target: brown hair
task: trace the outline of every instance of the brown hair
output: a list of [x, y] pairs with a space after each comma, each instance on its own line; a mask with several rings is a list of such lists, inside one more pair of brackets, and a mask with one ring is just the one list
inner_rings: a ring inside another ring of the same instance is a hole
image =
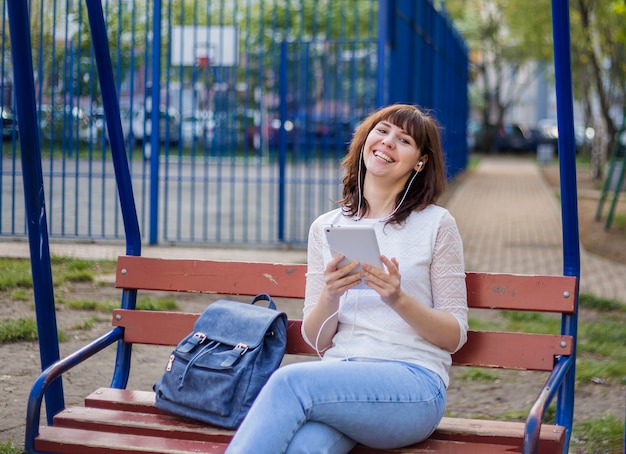
[[396, 197], [396, 210], [386, 223], [393, 223], [402, 224], [413, 211], [421, 210], [427, 206], [436, 202], [439, 197], [445, 190], [446, 181], [445, 166], [440, 134], [440, 126], [432, 115], [416, 106], [404, 104], [395, 104], [377, 110], [365, 119], [356, 129], [347, 154], [342, 163], [345, 173], [343, 180], [343, 197], [340, 201], [345, 215], [354, 216], [358, 214], [359, 210], [364, 214], [368, 212], [368, 201], [363, 197], [359, 197], [359, 191], [363, 186], [366, 169], [363, 163], [362, 151], [368, 135], [373, 128], [381, 121], [386, 121], [404, 129], [414, 140], [422, 156], [428, 156], [428, 160], [400, 206], [398, 206], [406, 190], [406, 186]]

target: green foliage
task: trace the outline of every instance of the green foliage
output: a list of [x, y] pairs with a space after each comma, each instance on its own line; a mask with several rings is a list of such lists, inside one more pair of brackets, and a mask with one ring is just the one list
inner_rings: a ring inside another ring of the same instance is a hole
[[56, 257], [52, 256], [51, 261], [54, 284], [57, 285], [68, 282], [93, 282], [97, 274], [104, 272], [114, 272], [115, 266], [115, 262], [111, 261], [99, 261], [62, 257]]
[[22, 454], [23, 450], [18, 448], [12, 441], [9, 441], [5, 442], [1, 442], [0, 445], [0, 454]]
[[31, 318], [18, 318], [16, 319], [4, 319], [0, 320], [0, 343], [6, 343], [22, 341], [32, 341], [38, 339], [37, 325], [35, 319]]
[[166, 311], [170, 311], [179, 309], [179, 306], [173, 298], [160, 298], [158, 299], [150, 297], [140, 297], [137, 302], [137, 309], [143, 310]]
[[[71, 309], [76, 310], [95, 311], [99, 312], [110, 313], [115, 309], [119, 308], [120, 306], [119, 302], [110, 302], [112, 301], [101, 302], [96, 300], [86, 299], [84, 300], [73, 300], [64, 302], [65, 306]], [[180, 308], [174, 299], [167, 297], [163, 298], [143, 297], [139, 297], [137, 301], [137, 309], [142, 310], [167, 311], [176, 310]]]
[[596, 454], [618, 454], [623, 452], [624, 420], [611, 414], [607, 414], [601, 417], [575, 423], [573, 427], [572, 444], [572, 448], [582, 448], [585, 453]]
[[484, 319], [470, 316], [468, 320], [469, 327], [474, 330], [491, 331], [502, 331], [502, 321], [498, 320]]
[[458, 379], [465, 381], [472, 382], [492, 383], [497, 381], [501, 377], [495, 372], [487, 369], [479, 368], [467, 367], [459, 374]]
[[10, 292], [10, 299], [13, 301], [28, 301], [32, 299], [33, 297], [32, 293], [30, 290], [22, 288], [17, 288]]
[[626, 214], [616, 214], [613, 219], [613, 226], [618, 229], [624, 230], [625, 235], [626, 233]]
[[[53, 278], [54, 286], [60, 285], [69, 282], [93, 282], [97, 274], [106, 273], [114, 273], [116, 265], [114, 261], [95, 261], [62, 257], [64, 258], [51, 256], [51, 271]], [[0, 291], [12, 290], [21, 288], [28, 289], [32, 288], [32, 278], [30, 262], [28, 259], [0, 257]]]
[[95, 324], [100, 322], [103, 320], [102, 319], [96, 316], [92, 316], [85, 320], [81, 323], [73, 325], [71, 329], [76, 330], [88, 330], [92, 329], [95, 325]]
[[623, 347], [626, 343], [626, 304], [610, 299], [598, 298], [590, 295], [582, 294], [579, 298], [579, 304], [582, 310], [593, 310], [595, 314], [593, 321], [579, 324], [577, 368], [577, 382], [584, 383], [593, 380], [618, 381], [622, 384], [626, 383], [626, 351]]
[[576, 374], [576, 379], [577, 383], [590, 383], [594, 381], [616, 381], [623, 385], [626, 385], [626, 366], [624, 362], [620, 363], [602, 358], [600, 359], [586, 356], [581, 353], [577, 359], [576, 363], [577, 367]]
[[554, 333], [559, 331], [560, 323], [560, 317], [549, 314], [542, 314], [534, 312], [510, 311], [503, 311], [502, 315], [507, 321], [507, 330], [516, 331], [520, 331], [538, 333]]
[[[615, 381], [626, 385], [626, 351], [623, 347], [626, 343], [626, 303], [611, 299], [601, 298], [582, 293], [579, 297], [579, 304], [582, 310], [593, 311], [592, 321], [584, 323], [579, 323], [577, 348], [578, 352], [576, 377], [577, 383], [588, 383], [592, 380]], [[561, 317], [557, 315], [518, 311], [499, 311], [498, 317], [486, 319], [475, 317], [469, 318], [469, 326], [475, 330], [526, 332], [553, 334], [560, 332]], [[473, 379], [471, 372], [466, 379]]]
[[8, 290], [18, 288], [32, 288], [32, 280], [31, 269], [29, 260], [12, 258], [0, 258], [0, 291]]
[[[5, 343], [9, 343], [23, 341], [34, 341], [38, 339], [38, 333], [36, 321], [34, 318], [15, 318], [13, 319], [0, 319], [0, 344]], [[59, 330], [57, 334], [59, 341], [63, 342], [67, 340], [67, 334], [63, 331]]]
[[613, 311], [622, 312], [626, 313], [626, 304], [623, 303], [614, 299], [602, 298], [590, 294], [582, 293], [579, 296], [579, 308], [589, 309], [606, 312], [607, 311]]
[[111, 312], [115, 309], [119, 307], [119, 303], [109, 302], [100, 302], [96, 300], [88, 299], [84, 300], [75, 300], [67, 301], [63, 304], [70, 309], [77, 310], [93, 311], [104, 312]]
[[618, 41], [623, 42], [621, 43], [626, 44], [626, 26], [623, 24], [626, 24], [626, 3], [622, 0], [613, 0], [611, 3], [612, 11], [617, 23], [622, 25], [617, 31], [616, 37]]
[[[527, 409], [511, 410], [507, 411], [498, 416], [496, 419], [501, 420], [508, 421], [517, 420], [523, 422], [526, 420], [530, 411], [530, 408], [525, 408]], [[543, 421], [549, 424], [554, 424], [556, 419], [556, 406], [553, 402], [547, 409]]]

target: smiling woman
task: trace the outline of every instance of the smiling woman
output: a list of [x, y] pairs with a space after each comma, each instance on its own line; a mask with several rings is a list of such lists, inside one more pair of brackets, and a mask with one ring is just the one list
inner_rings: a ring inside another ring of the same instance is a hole
[[[321, 215], [311, 225], [309, 233], [306, 287], [302, 327], [302, 337], [321, 357], [323, 361], [291, 364], [276, 371], [261, 392], [228, 448], [227, 453], [263, 452], [268, 454], [313, 445], [321, 451], [347, 453], [358, 443], [377, 448], [397, 448], [424, 440], [434, 431], [443, 416], [452, 354], [467, 341], [467, 304], [462, 242], [455, 221], [447, 210], [434, 204], [445, 188], [444, 164], [438, 123], [429, 114], [412, 105], [397, 104], [378, 110], [364, 120], [356, 130], [343, 165], [346, 171], [341, 207]], [[382, 268], [355, 261], [346, 262], [343, 255], [333, 254], [325, 234], [330, 226], [371, 226], [380, 247]], [[268, 413], [276, 416], [270, 420], [264, 416]]]
[[[374, 197], [388, 193], [389, 189], [381, 188], [370, 192], [369, 197], [364, 197], [362, 190], [365, 186], [365, 179], [375, 176], [378, 172], [367, 167], [369, 154], [378, 155], [379, 161], [397, 161], [395, 173], [397, 179], [388, 180], [395, 186], [396, 196], [391, 207], [387, 206], [388, 214], [395, 210], [394, 221], [401, 223], [413, 210], [435, 203], [445, 190], [445, 167], [438, 123], [435, 118], [413, 106], [401, 105], [394, 105], [382, 109], [367, 118], [356, 131], [343, 165], [346, 170], [342, 203], [344, 210], [357, 217], [366, 216]], [[420, 173], [421, 184], [413, 186], [411, 182], [403, 191], [404, 183], [415, 176]], [[397, 170], [402, 165], [403, 170]], [[366, 170], [361, 168], [365, 164]], [[402, 164], [399, 163], [402, 156]]]

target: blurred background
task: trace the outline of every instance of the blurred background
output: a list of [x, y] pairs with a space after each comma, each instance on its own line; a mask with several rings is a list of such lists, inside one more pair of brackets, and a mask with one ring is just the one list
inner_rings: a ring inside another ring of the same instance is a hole
[[[559, 154], [554, 82], [551, 7], [545, 0], [102, 0], [120, 109], [119, 121], [129, 162], [143, 237], [150, 243], [305, 245], [309, 222], [340, 198], [341, 162], [355, 127], [372, 109], [391, 102], [412, 102], [432, 110], [442, 122], [449, 180], [465, 169], [472, 153], [527, 155], [547, 163]], [[0, 236], [26, 238], [18, 135], [38, 133], [41, 141], [50, 237], [88, 240], [119, 239], [124, 236], [110, 157], [108, 128], [119, 120], [104, 116], [85, 5], [81, 0], [33, 0], [29, 3], [39, 131], [22, 131], [17, 123], [10, 44], [5, 1], [3, 5], [0, 80], [0, 114], [2, 118]], [[592, 177], [600, 183], [606, 178], [608, 161], [624, 156], [626, 6], [619, 0], [575, 0], [570, 2], [577, 157], [590, 163]]]

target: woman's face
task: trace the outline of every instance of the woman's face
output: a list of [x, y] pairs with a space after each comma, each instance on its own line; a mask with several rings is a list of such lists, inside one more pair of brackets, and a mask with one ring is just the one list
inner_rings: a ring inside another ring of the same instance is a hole
[[363, 151], [363, 159], [368, 172], [373, 176], [388, 177], [396, 181], [405, 181], [413, 170], [421, 170], [418, 165], [421, 152], [417, 147], [413, 138], [403, 129], [387, 121], [380, 121], [368, 134]]

